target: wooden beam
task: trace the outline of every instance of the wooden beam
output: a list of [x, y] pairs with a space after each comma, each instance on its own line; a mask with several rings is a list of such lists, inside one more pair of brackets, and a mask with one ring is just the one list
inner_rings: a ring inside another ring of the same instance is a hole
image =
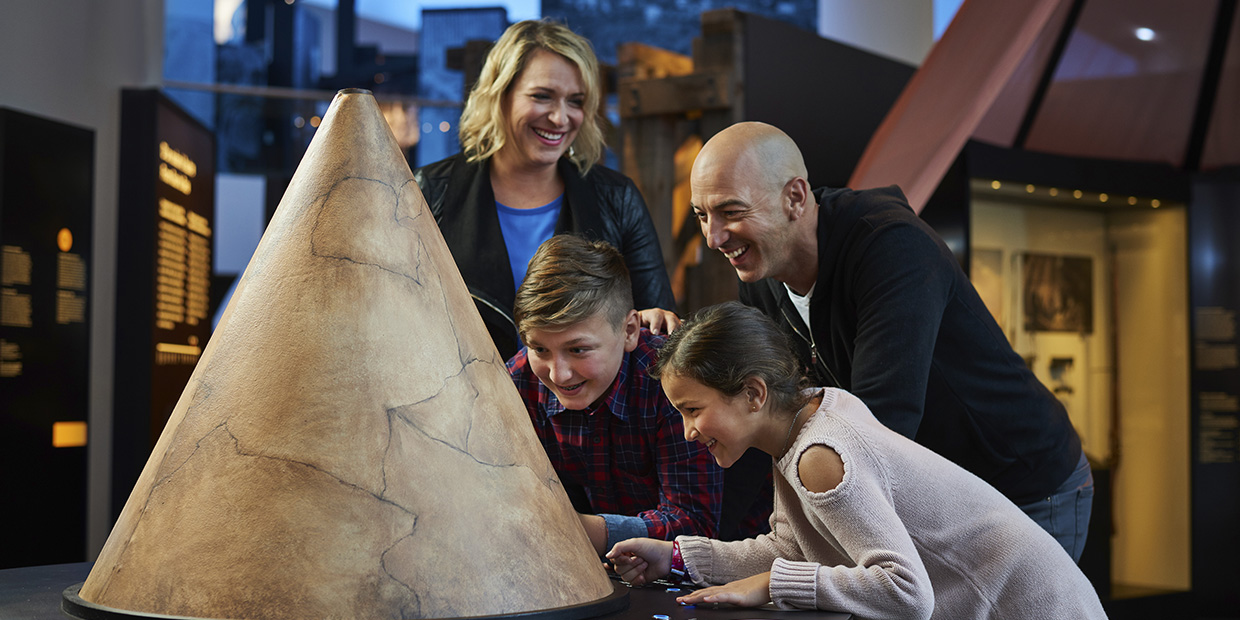
[[901, 187], [915, 210], [920, 211], [934, 192], [939, 182], [1063, 0], [966, 0], [949, 27], [905, 89], [871, 140], [849, 182], [850, 187], [861, 189], [895, 184]]
[[618, 79], [651, 79], [687, 75], [693, 72], [693, 60], [688, 56], [638, 42], [618, 44], [617, 51]]
[[634, 79], [620, 80], [618, 87], [620, 116], [626, 118], [671, 114], [684, 114], [696, 111], [725, 109], [731, 106], [731, 75], [721, 71], [713, 71], [648, 80]]

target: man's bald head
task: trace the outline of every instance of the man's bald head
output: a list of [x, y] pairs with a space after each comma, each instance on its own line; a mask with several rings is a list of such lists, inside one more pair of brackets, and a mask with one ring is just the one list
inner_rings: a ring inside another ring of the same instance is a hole
[[792, 139], [776, 127], [760, 122], [743, 122], [728, 127], [711, 138], [704, 146], [695, 161], [691, 175], [691, 183], [715, 184], [723, 178], [731, 179], [733, 183], [755, 183], [754, 189], [762, 191], [780, 191], [788, 181], [795, 177], [807, 178], [808, 174], [800, 150]]
[[782, 281], [799, 291], [809, 289], [817, 272], [817, 202], [808, 183], [805, 165], [799, 148], [787, 135], [773, 126], [757, 122], [747, 122], [731, 126], [712, 137], [696, 157], [690, 177], [692, 208], [709, 248], [722, 252], [745, 283], [769, 277]]

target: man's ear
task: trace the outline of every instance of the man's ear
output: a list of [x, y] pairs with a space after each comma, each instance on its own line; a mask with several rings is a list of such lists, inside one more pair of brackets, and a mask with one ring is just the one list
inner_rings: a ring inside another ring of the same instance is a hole
[[635, 309], [630, 309], [624, 321], [623, 329], [624, 331], [624, 348], [626, 352], [632, 352], [637, 346], [639, 339], [641, 326], [639, 316]]
[[794, 220], [798, 219], [805, 215], [813, 198], [812, 189], [804, 177], [796, 176], [787, 182], [784, 188], [784, 197], [789, 219]]
[[744, 393], [748, 401], [750, 411], [758, 411], [762, 410], [767, 402], [769, 394], [767, 386], [761, 377], [751, 376], [744, 379]]

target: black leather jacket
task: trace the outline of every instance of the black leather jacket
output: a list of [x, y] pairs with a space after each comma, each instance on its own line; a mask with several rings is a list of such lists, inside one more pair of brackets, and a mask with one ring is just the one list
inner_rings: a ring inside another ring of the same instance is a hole
[[[496, 210], [487, 161], [470, 163], [459, 153], [448, 158], [416, 169], [414, 175], [500, 354], [507, 360], [521, 347], [512, 314], [515, 297], [513, 278]], [[658, 307], [674, 311], [674, 301], [658, 238], [644, 200], [632, 181], [618, 172], [596, 164], [584, 178], [573, 163], [562, 158], [557, 167], [565, 183], [565, 202], [555, 229], [556, 233], [575, 232], [591, 239], [602, 239], [616, 247], [625, 257], [632, 282], [635, 308], [641, 309]]]

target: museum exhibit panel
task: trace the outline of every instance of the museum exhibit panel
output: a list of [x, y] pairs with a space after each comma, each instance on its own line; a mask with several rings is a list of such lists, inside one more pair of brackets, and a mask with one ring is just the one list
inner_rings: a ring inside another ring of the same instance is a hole
[[1095, 472], [1094, 516], [1082, 568], [1089, 566], [1100, 594], [1119, 599], [1190, 591], [1190, 355], [1188, 185], [1169, 168], [1120, 162], [1092, 163], [1107, 168], [1105, 174], [1086, 176], [1063, 173], [1083, 166], [1063, 157], [1020, 157], [976, 143], [961, 158], [967, 171], [969, 276], [1017, 352], [1067, 409]]
[[[0, 569], [49, 562], [69, 562], [85, 560], [85, 513], [87, 485], [87, 399], [89, 368], [91, 281], [95, 134], [91, 130], [0, 107], [0, 374], [0, 496], [6, 508], [0, 518], [6, 538], [0, 545]], [[32, 532], [47, 532], [48, 536], [30, 536]]]
[[214, 133], [158, 89], [127, 89], [121, 92], [121, 136], [115, 333], [112, 486], [112, 518], [117, 517], [128, 496], [212, 333], [210, 320], [216, 193], [216, 142]]

